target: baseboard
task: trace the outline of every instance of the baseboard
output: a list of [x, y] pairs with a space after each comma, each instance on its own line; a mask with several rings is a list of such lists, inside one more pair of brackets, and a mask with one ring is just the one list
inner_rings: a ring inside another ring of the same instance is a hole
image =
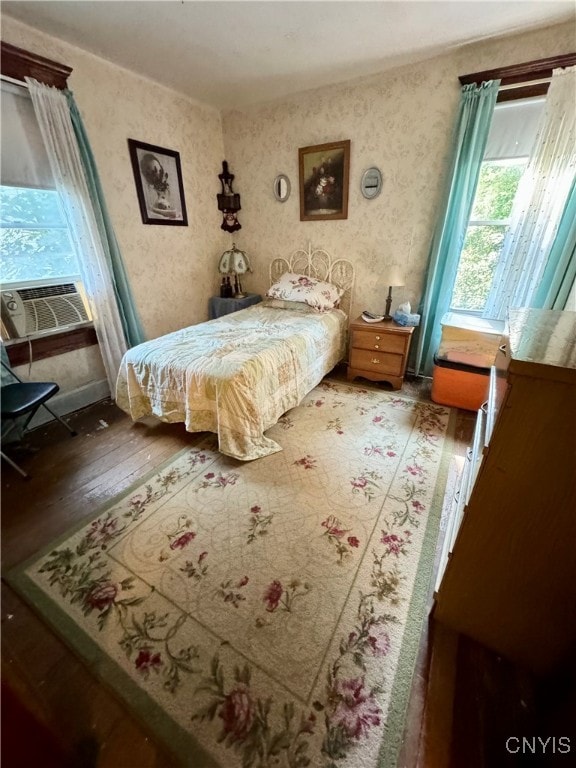
[[[106, 379], [92, 382], [69, 392], [59, 393], [46, 403], [57, 415], [62, 416], [72, 413], [94, 403], [102, 400], [110, 396], [110, 389]], [[44, 408], [40, 408], [29, 425], [30, 430], [52, 420], [50, 413]]]

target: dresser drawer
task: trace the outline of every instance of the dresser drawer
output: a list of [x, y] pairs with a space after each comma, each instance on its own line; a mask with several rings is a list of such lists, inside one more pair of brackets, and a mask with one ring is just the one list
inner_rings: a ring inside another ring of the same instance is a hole
[[372, 350], [384, 350], [387, 352], [391, 352], [403, 354], [406, 347], [406, 337], [403, 335], [390, 333], [353, 330], [352, 337], [352, 347], [361, 349]]
[[350, 364], [353, 369], [384, 373], [400, 377], [403, 373], [403, 364], [404, 360], [403, 355], [384, 352], [376, 350], [371, 351], [367, 350], [352, 348]]

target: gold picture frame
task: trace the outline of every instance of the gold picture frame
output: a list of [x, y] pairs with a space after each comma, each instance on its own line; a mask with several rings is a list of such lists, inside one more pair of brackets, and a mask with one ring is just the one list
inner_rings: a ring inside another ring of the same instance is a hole
[[350, 140], [345, 140], [300, 148], [299, 151], [300, 213], [300, 221], [306, 221], [348, 219], [349, 166], [350, 160]]

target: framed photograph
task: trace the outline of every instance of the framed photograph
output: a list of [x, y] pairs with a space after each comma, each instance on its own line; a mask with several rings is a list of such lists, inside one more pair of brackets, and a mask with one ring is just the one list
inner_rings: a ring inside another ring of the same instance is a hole
[[299, 148], [300, 221], [347, 219], [348, 205], [350, 139], [338, 142]]
[[143, 223], [179, 226], [187, 226], [187, 218], [179, 154], [178, 152], [141, 142], [128, 138], [128, 143], [138, 199]]

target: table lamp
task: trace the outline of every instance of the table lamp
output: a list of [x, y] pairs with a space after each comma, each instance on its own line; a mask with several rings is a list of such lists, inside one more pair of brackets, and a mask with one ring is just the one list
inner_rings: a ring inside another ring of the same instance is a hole
[[238, 249], [233, 242], [231, 249], [224, 252], [221, 256], [219, 262], [218, 269], [221, 274], [228, 275], [234, 275], [238, 287], [234, 297], [241, 298], [247, 296], [243, 291], [239, 276], [253, 271], [246, 253]]
[[386, 285], [388, 285], [388, 291], [385, 308], [385, 319], [391, 319], [390, 311], [392, 302], [392, 287], [401, 287], [405, 285], [405, 280], [400, 267], [397, 265], [390, 265], [386, 268], [382, 282]]

